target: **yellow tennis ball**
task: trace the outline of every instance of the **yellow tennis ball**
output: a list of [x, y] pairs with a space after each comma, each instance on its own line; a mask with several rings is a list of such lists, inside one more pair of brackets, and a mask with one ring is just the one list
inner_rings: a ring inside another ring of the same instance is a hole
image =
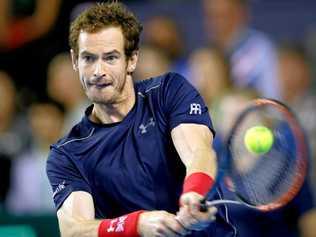
[[244, 143], [248, 151], [252, 153], [252, 154], [259, 155], [267, 153], [271, 148], [273, 144], [274, 140], [274, 138], [273, 134], [270, 129], [264, 126], [256, 126], [249, 128], [246, 132], [244, 138]]

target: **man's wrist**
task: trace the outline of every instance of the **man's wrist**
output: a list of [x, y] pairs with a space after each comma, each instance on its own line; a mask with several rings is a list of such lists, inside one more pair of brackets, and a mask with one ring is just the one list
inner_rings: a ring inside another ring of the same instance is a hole
[[139, 215], [144, 211], [139, 211], [133, 212], [131, 213], [117, 218], [111, 219], [106, 219], [101, 222], [99, 226], [98, 233], [98, 237], [138, 237], [140, 236], [138, 232], [138, 223]]
[[203, 196], [204, 196], [207, 194], [214, 184], [214, 179], [210, 176], [205, 173], [201, 172], [196, 172], [191, 174], [184, 180], [183, 189], [183, 194], [190, 192], [195, 192]]

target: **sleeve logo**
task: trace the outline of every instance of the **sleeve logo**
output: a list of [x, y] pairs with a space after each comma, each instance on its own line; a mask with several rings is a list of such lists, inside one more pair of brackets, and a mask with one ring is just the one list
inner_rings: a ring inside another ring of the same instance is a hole
[[202, 108], [200, 104], [196, 103], [191, 103], [190, 106], [190, 110], [189, 114], [192, 115], [194, 114], [195, 115], [199, 114], [200, 116], [202, 113]]
[[56, 189], [53, 194], [53, 198], [55, 198], [56, 194], [63, 190], [64, 188], [65, 190], [65, 186], [66, 182], [65, 179], [62, 183], [58, 184], [58, 185]]

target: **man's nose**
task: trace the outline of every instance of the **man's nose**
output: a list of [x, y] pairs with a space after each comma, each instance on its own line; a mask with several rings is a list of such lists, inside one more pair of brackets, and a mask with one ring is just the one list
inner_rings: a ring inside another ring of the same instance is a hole
[[94, 70], [94, 77], [104, 77], [106, 74], [103, 67], [102, 62], [97, 62]]

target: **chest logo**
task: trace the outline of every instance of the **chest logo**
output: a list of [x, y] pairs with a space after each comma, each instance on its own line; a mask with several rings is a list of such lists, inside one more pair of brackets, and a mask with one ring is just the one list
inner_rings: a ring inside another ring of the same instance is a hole
[[144, 124], [143, 122], [139, 127], [139, 128], [141, 132], [141, 134], [144, 134], [148, 132], [148, 128], [152, 126], [153, 127], [155, 126], [155, 122], [153, 118], [151, 117], [148, 121], [148, 122]]
[[189, 114], [192, 115], [192, 114], [197, 115], [197, 114], [201, 115], [202, 113], [202, 109], [200, 104], [196, 103], [191, 103], [190, 106], [190, 110]]

